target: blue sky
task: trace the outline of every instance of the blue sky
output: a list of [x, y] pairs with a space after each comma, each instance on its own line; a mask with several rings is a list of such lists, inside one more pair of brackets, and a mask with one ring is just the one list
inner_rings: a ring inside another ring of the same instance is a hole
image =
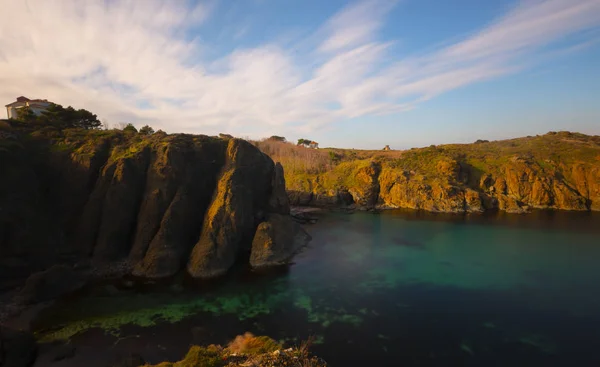
[[258, 138], [276, 134], [292, 140], [302, 137], [319, 141], [321, 145], [354, 148], [380, 148], [387, 144], [398, 149], [452, 142], [470, 142], [480, 138], [492, 140], [564, 130], [600, 135], [600, 0], [361, 0], [357, 1], [225, 0], [192, 1], [184, 0], [116, 0], [96, 1], [60, 0], [50, 5], [46, 0], [0, 0], [2, 7], [15, 16], [0, 23], [0, 81], [4, 86], [0, 96], [8, 103], [21, 95], [89, 109], [110, 125], [129, 121], [139, 126], [146, 124], [168, 131], [213, 134], [224, 132], [243, 137]]

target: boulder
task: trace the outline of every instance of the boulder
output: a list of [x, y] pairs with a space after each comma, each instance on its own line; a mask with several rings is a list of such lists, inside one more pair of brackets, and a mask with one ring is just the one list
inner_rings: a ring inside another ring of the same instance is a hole
[[37, 352], [37, 346], [34, 338], [32, 334], [28, 332], [13, 330], [0, 325], [0, 366], [5, 367], [28, 367], [32, 365], [36, 358]]
[[85, 284], [85, 279], [78, 273], [71, 268], [65, 265], [55, 265], [47, 270], [32, 274], [27, 280], [24, 287], [17, 296], [17, 300], [21, 303], [26, 304], [33, 304], [53, 300], [63, 295], [70, 293], [79, 289]]
[[256, 268], [268, 266], [280, 265], [286, 262], [303, 247], [309, 242], [311, 238], [298, 223], [294, 222], [290, 216], [277, 214], [270, 214], [268, 220], [259, 225], [253, 240], [250, 261], [250, 265]]

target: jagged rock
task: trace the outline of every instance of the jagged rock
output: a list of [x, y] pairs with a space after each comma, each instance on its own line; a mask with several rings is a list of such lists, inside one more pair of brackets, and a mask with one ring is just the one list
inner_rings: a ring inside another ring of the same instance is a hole
[[64, 295], [75, 291], [81, 288], [85, 283], [85, 279], [71, 268], [64, 265], [55, 265], [47, 270], [33, 274], [27, 279], [25, 286], [17, 295], [17, 299], [20, 303], [27, 304], [33, 304], [52, 300]]
[[13, 330], [3, 326], [0, 326], [0, 366], [5, 367], [28, 367], [32, 365], [35, 360], [37, 352], [37, 346], [34, 338], [32, 334], [28, 332]]
[[288, 190], [287, 192], [290, 202], [291, 205], [306, 206], [307, 206], [311, 205], [313, 198], [313, 194], [312, 192], [308, 192], [293, 190]]
[[[150, 136], [131, 135], [118, 131], [53, 130], [51, 134], [40, 131], [35, 132], [39, 145], [31, 143], [10, 157], [0, 156], [3, 178], [0, 182], [0, 191], [9, 195], [0, 195], [0, 282], [23, 281], [31, 272], [46, 269], [59, 262], [86, 263], [94, 276], [120, 276], [128, 273], [145, 278], [163, 278], [172, 276], [186, 267], [193, 276], [210, 276], [224, 273], [242, 252], [249, 252], [256, 228], [270, 213], [289, 214], [289, 206], [283, 169], [250, 143], [227, 136], [223, 139], [197, 135], [156, 133]], [[13, 267], [20, 259], [27, 259], [27, 268]], [[48, 150], [48, 146], [61, 148]]]
[[[327, 172], [311, 175], [303, 175], [301, 180], [291, 183], [288, 191], [292, 204], [315, 206], [341, 206], [338, 195], [332, 197], [332, 193], [349, 192], [358, 210], [372, 208], [375, 203], [377, 208], [407, 208], [438, 212], [481, 212], [485, 210], [500, 210], [515, 213], [523, 213], [533, 209], [600, 210], [600, 152], [598, 138], [568, 133], [550, 139], [539, 137], [524, 138], [526, 142], [516, 150], [517, 143], [493, 142], [484, 145], [470, 146], [463, 150], [455, 146], [427, 148], [406, 152], [406, 158], [392, 159], [378, 156], [377, 163], [364, 160], [345, 161]], [[546, 145], [557, 146], [566, 153], [565, 156], [548, 156], [548, 152], [553, 150]], [[537, 146], [536, 150], [526, 150], [531, 146]]]
[[274, 167], [271, 185], [272, 189], [271, 195], [269, 199], [269, 206], [268, 210], [273, 213], [288, 214], [290, 211], [290, 200], [286, 192], [286, 187], [285, 182], [284, 171], [282, 166], [278, 161]]
[[233, 264], [241, 249], [242, 244], [250, 244], [255, 232], [256, 226], [262, 219], [259, 214], [264, 212], [267, 207], [274, 165], [271, 159], [259, 151], [248, 142], [232, 138], [229, 142], [227, 150], [226, 163], [220, 175], [215, 195], [205, 217], [201, 236], [193, 249], [187, 268], [190, 275], [197, 278], [210, 278], [224, 274]]
[[353, 202], [361, 206], [368, 207], [374, 207], [377, 203], [380, 189], [378, 179], [378, 177], [381, 171], [381, 167], [378, 163], [371, 161], [367, 167], [360, 168], [356, 173], [354, 178], [357, 184], [357, 185], [348, 189], [348, 193], [353, 197]]
[[[138, 212], [144, 185], [146, 181], [146, 173], [150, 150], [145, 148], [136, 153], [131, 157], [115, 160], [106, 167], [102, 179], [107, 187], [103, 198], [97, 237], [93, 255], [96, 262], [114, 261], [129, 255], [131, 247], [130, 241], [135, 229], [135, 224], [138, 216]], [[100, 184], [101, 191], [104, 185]]]
[[270, 214], [268, 220], [259, 225], [253, 240], [250, 261], [250, 265], [254, 268], [277, 265], [281, 265], [287, 261], [296, 253], [310, 241], [310, 237], [301, 226], [292, 220], [290, 216], [277, 214]]
[[[209, 204], [216, 186], [218, 172], [225, 163], [225, 141], [206, 141], [198, 148], [188, 147], [181, 152], [169, 154], [166, 161], [156, 159], [150, 170], [161, 172], [156, 179], [152, 179], [148, 187], [145, 201], [146, 205], [141, 207], [137, 234], [130, 258], [135, 264], [133, 275], [149, 278], [162, 278], [174, 275], [187, 263], [189, 254], [202, 229], [203, 216]], [[160, 208], [145, 210], [155, 206], [154, 193], [167, 185], [163, 182], [172, 180], [172, 195], [168, 195], [170, 202]], [[165, 174], [165, 170], [173, 171], [177, 170], [177, 174]], [[181, 157], [176, 159], [171, 157], [177, 155]]]

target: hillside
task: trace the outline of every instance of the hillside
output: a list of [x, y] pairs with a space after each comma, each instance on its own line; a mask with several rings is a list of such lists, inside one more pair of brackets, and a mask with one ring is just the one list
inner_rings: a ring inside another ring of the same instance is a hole
[[600, 137], [568, 132], [551, 132], [545, 135], [490, 142], [482, 141], [471, 144], [449, 144], [409, 150], [384, 152], [335, 149], [311, 150], [304, 148], [285, 148], [261, 141], [258, 146], [284, 166], [287, 189], [293, 205], [333, 206], [354, 205], [367, 208], [409, 208], [443, 212], [478, 212], [497, 209], [509, 212], [525, 212], [533, 208], [571, 210], [600, 210]]
[[238, 139], [224, 139], [199, 135], [155, 133], [150, 135], [134, 131], [86, 129], [64, 129], [48, 126], [39, 126], [14, 121], [2, 122], [0, 140], [0, 269], [0, 280], [23, 277], [56, 264], [65, 264], [97, 272], [117, 271], [148, 278], [169, 277], [185, 269], [192, 277], [205, 278], [222, 275], [241, 257], [255, 267], [266, 266], [286, 261], [300, 245], [299, 240], [309, 238], [289, 216], [289, 206], [281, 167], [246, 141]]

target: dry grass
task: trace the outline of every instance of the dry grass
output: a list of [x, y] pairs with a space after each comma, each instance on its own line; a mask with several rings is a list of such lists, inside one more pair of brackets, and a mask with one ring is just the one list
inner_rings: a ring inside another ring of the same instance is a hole
[[320, 150], [297, 146], [291, 143], [264, 139], [253, 143], [258, 147], [261, 151], [268, 155], [276, 162], [280, 162], [287, 172], [294, 173], [300, 173], [317, 174], [325, 172], [332, 169], [334, 163], [327, 150]]
[[231, 342], [229, 344], [226, 349], [231, 353], [242, 354], [256, 355], [271, 352], [282, 349], [282, 345], [270, 338], [265, 336], [256, 336], [251, 333], [247, 332], [245, 334], [239, 335]]

